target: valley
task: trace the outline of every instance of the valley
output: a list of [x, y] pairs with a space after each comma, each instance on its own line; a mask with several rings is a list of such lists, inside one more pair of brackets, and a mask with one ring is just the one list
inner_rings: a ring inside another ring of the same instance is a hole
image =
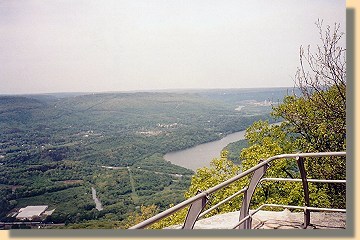
[[[269, 115], [272, 104], [262, 104], [266, 101], [274, 103], [279, 102], [287, 93], [287, 88], [272, 88], [270, 89], [235, 89], [121, 93], [22, 95], [0, 96], [0, 215], [3, 221], [11, 221], [15, 219], [7, 214], [13, 209], [20, 208], [30, 205], [47, 205], [57, 209], [45, 221], [66, 224], [61, 227], [86, 228], [120, 228], [131, 212], [138, 211], [140, 206], [156, 205], [161, 210], [168, 208], [170, 204], [176, 204], [184, 199], [183, 195], [188, 187], [195, 168], [191, 169], [179, 166], [163, 159], [166, 153], [185, 149], [220, 139], [226, 135], [244, 130], [255, 121], [260, 120], [276, 121]], [[102, 204], [102, 209], [97, 206], [92, 197], [92, 189], [96, 189], [96, 196]]]

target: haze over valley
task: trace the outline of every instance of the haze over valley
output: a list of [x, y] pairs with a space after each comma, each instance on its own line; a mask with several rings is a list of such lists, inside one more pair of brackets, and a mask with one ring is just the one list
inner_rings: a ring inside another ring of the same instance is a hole
[[[154, 92], [79, 94], [18, 95], [0, 96], [0, 133], [1, 145], [0, 149], [1, 193], [8, 200], [2, 204], [1, 215], [6, 219], [10, 210], [36, 204], [47, 205], [55, 210], [49, 219], [55, 223], [76, 223], [88, 220], [110, 219], [121, 222], [131, 212], [141, 205], [155, 204], [163, 209], [184, 199], [183, 193], [188, 188], [193, 171], [164, 160], [164, 154], [219, 139], [231, 133], [244, 130], [255, 121], [259, 119], [273, 121], [270, 117], [271, 106], [263, 103], [280, 101], [289, 89], [280, 88], [270, 89], [234, 89]], [[93, 200], [95, 190], [97, 199]], [[243, 106], [239, 112], [238, 106]], [[191, 161], [201, 161], [199, 158]]]

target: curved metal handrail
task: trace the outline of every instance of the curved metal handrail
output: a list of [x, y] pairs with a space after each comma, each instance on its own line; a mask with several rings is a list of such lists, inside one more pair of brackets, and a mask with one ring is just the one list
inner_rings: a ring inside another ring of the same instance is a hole
[[[129, 228], [130, 229], [141, 229], [145, 228], [154, 223], [186, 207], [199, 201], [207, 198], [211, 194], [223, 188], [228, 186], [238, 180], [264, 167], [264, 173], [266, 170], [266, 166], [271, 162], [277, 159], [290, 158], [296, 158], [296, 159], [312, 157], [340, 156], [346, 156], [346, 152], [320, 152], [318, 153], [306, 153], [284, 154], [273, 156], [261, 162], [255, 166], [225, 181], [194, 196], [154, 216], [144, 221]], [[250, 202], [248, 202], [245, 210], [241, 209], [246, 216], [240, 218], [240, 222], [238, 226], [243, 223], [251, 217], [248, 212], [248, 207]], [[202, 217], [209, 212], [210, 209], [200, 215], [198, 214], [195, 219], [195, 221], [200, 217]], [[309, 211], [312, 207], [306, 206], [305, 208]], [[200, 210], [199, 213], [203, 210], [204, 204]], [[240, 192], [246, 194], [247, 190]], [[255, 187], [260, 180], [260, 179], [255, 183]], [[230, 197], [226, 199], [229, 200], [234, 197]], [[306, 181], [310, 182], [311, 178]], [[246, 228], [249, 224], [245, 225], [245, 229]], [[305, 185], [304, 179], [302, 180]], [[335, 181], [333, 180], [327, 180], [330, 181]], [[262, 174], [260, 178], [264, 175]], [[241, 193], [236, 193], [237, 195]], [[216, 208], [211, 208], [212, 210]], [[245, 189], [239, 190], [241, 191]], [[249, 199], [249, 195], [247, 198]]]

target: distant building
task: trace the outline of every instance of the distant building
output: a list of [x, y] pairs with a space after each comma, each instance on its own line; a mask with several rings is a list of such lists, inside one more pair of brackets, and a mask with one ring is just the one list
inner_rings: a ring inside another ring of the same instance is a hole
[[48, 207], [47, 205], [40, 205], [38, 206], [29, 206], [20, 209], [18, 214], [17, 214], [16, 218], [20, 220], [29, 219], [27, 220], [32, 220], [33, 217], [38, 217], [46, 211]]

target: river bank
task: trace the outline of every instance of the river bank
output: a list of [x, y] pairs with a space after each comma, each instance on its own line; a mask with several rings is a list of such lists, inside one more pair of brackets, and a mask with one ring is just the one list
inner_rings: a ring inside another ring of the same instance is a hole
[[183, 150], [178, 151], [170, 152], [164, 155], [164, 159], [172, 163], [195, 171], [200, 167], [209, 166], [212, 159], [220, 157], [221, 151], [225, 147], [229, 144], [240, 140], [245, 139], [245, 130], [227, 135], [222, 139], [202, 144]]
[[[164, 155], [164, 159], [171, 162], [173, 164], [187, 168], [195, 171], [199, 168], [209, 166], [211, 161], [215, 158], [219, 158], [222, 150], [229, 144], [241, 140], [245, 139], [246, 130], [242, 130], [225, 136], [222, 139], [202, 144], [186, 149], [167, 153]], [[281, 125], [281, 121], [276, 123], [272, 123], [271, 125]]]

